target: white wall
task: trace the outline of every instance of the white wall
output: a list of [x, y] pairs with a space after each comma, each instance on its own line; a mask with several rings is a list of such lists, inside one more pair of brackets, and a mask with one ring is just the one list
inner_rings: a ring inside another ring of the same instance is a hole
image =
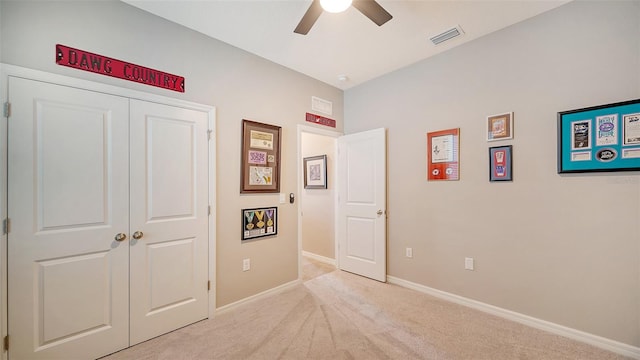
[[335, 259], [335, 241], [334, 237], [335, 227], [335, 186], [336, 180], [334, 171], [336, 142], [335, 138], [327, 136], [303, 132], [301, 136], [301, 150], [303, 158], [312, 156], [327, 155], [327, 189], [303, 189], [301, 196], [302, 226], [302, 250], [331, 259]]
[[[640, 347], [640, 174], [636, 172], [558, 175], [556, 168], [556, 114], [560, 111], [640, 98], [640, 1], [577, 1], [351, 89], [345, 92], [346, 134], [379, 127], [388, 127], [389, 205], [388, 271], [389, 275], [632, 345]], [[426, 182], [426, 132], [460, 127], [461, 131], [460, 165], [461, 180], [453, 182]], [[513, 144], [513, 183], [489, 183], [488, 179], [488, 147], [504, 144]], [[511, 141], [486, 143], [486, 115], [515, 111], [515, 138]], [[475, 257], [476, 271], [464, 271], [464, 257]], [[404, 257], [404, 247], [413, 247], [413, 258]]]
[[[0, 3], [1, 62], [163, 95], [215, 106], [217, 113], [217, 267], [217, 305], [222, 306], [275, 287], [298, 279], [297, 204], [279, 204], [279, 194], [240, 195], [241, 122], [246, 119], [282, 126], [281, 193], [297, 192], [297, 125], [305, 123], [305, 113], [311, 112], [311, 97], [316, 96], [332, 102], [338, 131], [342, 131], [343, 91], [236, 48], [170, 22], [118, 1], [4, 1]], [[57, 43], [156, 69], [185, 77], [186, 92], [183, 94], [55, 65], [55, 47]], [[241, 243], [241, 209], [274, 205], [279, 207], [279, 227], [277, 236]], [[243, 258], [251, 258], [251, 271], [242, 272]]]

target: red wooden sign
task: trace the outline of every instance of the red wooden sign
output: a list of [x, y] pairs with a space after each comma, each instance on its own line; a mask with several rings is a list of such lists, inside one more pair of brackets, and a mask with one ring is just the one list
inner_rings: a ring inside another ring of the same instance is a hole
[[162, 88], [179, 92], [185, 92], [185, 81], [184, 77], [175, 75], [119, 60], [57, 44], [56, 47], [56, 63], [60, 65], [100, 74]]
[[336, 120], [317, 115], [309, 113], [306, 113], [306, 121], [309, 122], [334, 128], [336, 127]]

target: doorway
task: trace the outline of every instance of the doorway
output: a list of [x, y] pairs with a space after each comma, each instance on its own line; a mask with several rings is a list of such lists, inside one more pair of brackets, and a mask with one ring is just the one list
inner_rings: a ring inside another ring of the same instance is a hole
[[[298, 269], [299, 277], [302, 278], [302, 268], [309, 265], [308, 261], [303, 261], [303, 257], [309, 258], [317, 262], [337, 267], [336, 254], [335, 228], [336, 220], [335, 213], [337, 194], [336, 178], [337, 152], [337, 139], [341, 134], [336, 132], [308, 126], [298, 125], [298, 191], [299, 195], [298, 220], [298, 246], [300, 250]], [[316, 157], [326, 155], [326, 188], [305, 188], [304, 167], [304, 158]]]

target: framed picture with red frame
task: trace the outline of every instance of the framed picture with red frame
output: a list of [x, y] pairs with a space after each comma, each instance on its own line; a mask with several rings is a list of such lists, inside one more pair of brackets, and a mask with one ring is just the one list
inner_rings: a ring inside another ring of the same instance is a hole
[[459, 166], [459, 150], [460, 128], [451, 129], [427, 133], [427, 180], [431, 181], [438, 180], [459, 180], [460, 167]]

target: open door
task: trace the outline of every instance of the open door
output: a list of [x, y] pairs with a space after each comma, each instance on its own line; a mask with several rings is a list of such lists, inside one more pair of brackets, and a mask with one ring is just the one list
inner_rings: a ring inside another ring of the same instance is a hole
[[338, 216], [337, 223], [338, 261], [340, 269], [386, 283], [386, 130], [382, 128], [344, 136], [338, 139], [338, 193]]

